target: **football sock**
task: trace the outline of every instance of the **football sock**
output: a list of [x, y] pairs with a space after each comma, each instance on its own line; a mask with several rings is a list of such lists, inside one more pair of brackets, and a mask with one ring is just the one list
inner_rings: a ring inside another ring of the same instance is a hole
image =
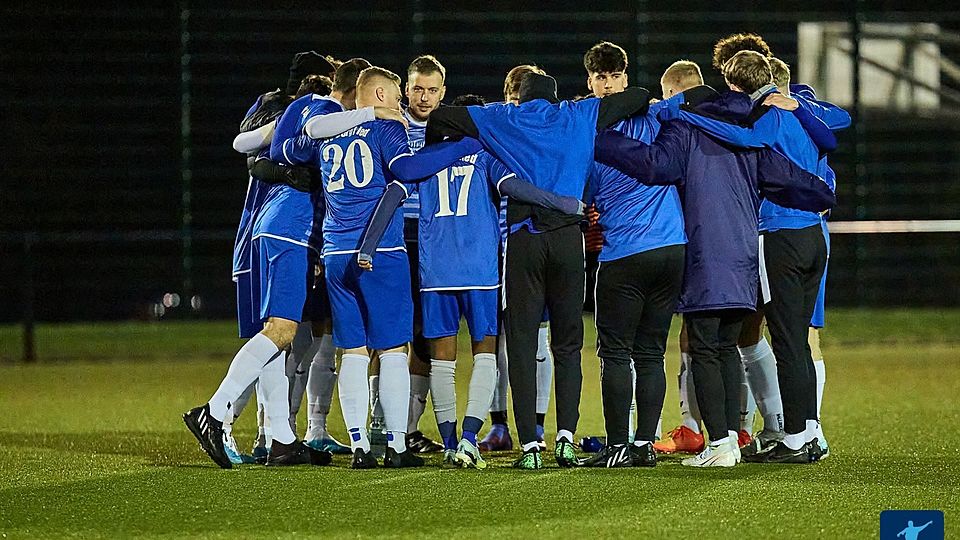
[[532, 442], [526, 443], [522, 445], [522, 450], [523, 452], [527, 452], [532, 450], [536, 450], [539, 451], [539, 444], [536, 440]]
[[308, 416], [308, 434], [313, 435], [305, 438], [310, 439], [320, 437], [326, 432], [327, 424], [334, 388], [337, 378], [335, 363], [335, 354], [336, 350], [332, 342], [332, 335], [324, 334], [321, 338], [313, 340], [313, 355], [311, 359], [307, 388]]
[[825, 364], [822, 358], [813, 361], [816, 375], [817, 395], [817, 417], [820, 418], [821, 414], [822, 401], [825, 384]]
[[[420, 419], [425, 411], [427, 396], [430, 386], [430, 381], [428, 376], [409, 374], [407, 386], [409, 388], [408, 403], [408, 412], [406, 429], [409, 434], [418, 431], [418, 427]], [[383, 373], [381, 368], [381, 375]]]
[[795, 434], [786, 434], [784, 437], [782, 443], [792, 450], [799, 450], [807, 442], [806, 435], [806, 430]]
[[372, 376], [368, 387], [367, 372], [370, 360], [368, 356], [360, 354], [345, 354], [342, 357], [339, 385], [339, 398], [344, 420], [350, 436], [351, 450], [361, 449], [367, 453], [370, 449], [370, 445], [366, 430], [369, 402], [369, 388], [374, 385]]
[[272, 439], [284, 444], [291, 444], [297, 439], [289, 423], [290, 414], [289, 407], [289, 382], [285, 373], [286, 354], [282, 353], [279, 357], [264, 366], [259, 376], [259, 389], [263, 392], [262, 397], [265, 410], [265, 417], [272, 430]]
[[730, 439], [729, 431], [726, 436], [720, 439], [715, 440], [711, 440], [709, 444], [712, 447], [716, 447], [730, 443]]
[[565, 439], [569, 442], [573, 442], [573, 435], [570, 431], [561, 429], [557, 434], [556, 441], [560, 441], [561, 439]]
[[804, 436], [805, 440], [804, 442], [811, 442], [815, 438], [821, 435], [819, 432], [819, 422], [815, 420], [811, 419], [807, 419], [805, 427], [806, 427]]
[[[379, 375], [369, 376], [369, 387], [370, 409], [373, 422], [383, 424], [384, 415], [382, 405], [379, 396]], [[341, 364], [341, 379], [342, 377], [342, 362]]]
[[637, 419], [636, 384], [637, 380], [636, 373], [636, 369], [634, 364], [632, 361], [629, 363], [631, 375], [631, 389], [633, 389], [633, 394], [630, 406], [628, 420], [628, 442], [633, 442], [635, 439], [637, 424]]
[[456, 425], [457, 421], [456, 402], [456, 391], [455, 374], [456, 362], [454, 361], [432, 359], [429, 381], [432, 398], [433, 408], [443, 444], [446, 449], [455, 449], [458, 441]]
[[406, 451], [405, 438], [408, 427], [408, 417], [411, 400], [411, 378], [406, 352], [380, 353], [381, 364], [380, 373], [381, 380], [380, 399], [382, 403], [388, 437], [388, 445], [398, 452]]
[[691, 356], [687, 353], [681, 353], [681, 363], [679, 377], [679, 389], [680, 405], [682, 420], [682, 424], [696, 433], [700, 433], [702, 417], [701, 417], [696, 397], [691, 366]]
[[255, 443], [255, 447], [264, 447], [268, 446], [267, 441], [267, 431], [266, 420], [264, 416], [264, 410], [259, 392], [257, 395], [257, 414], [258, 434]]
[[553, 372], [553, 361], [547, 337], [547, 328], [540, 328], [538, 336], [537, 369], [537, 388], [536, 411], [538, 413], [545, 414], [549, 408], [551, 387]]
[[217, 420], [222, 422], [226, 418], [228, 413], [232, 415], [232, 404], [260, 375], [263, 368], [271, 359], [280, 356], [280, 351], [272, 341], [262, 334], [258, 334], [246, 342], [236, 354], [228, 369], [227, 373], [216, 392], [209, 400], [210, 414]]
[[757, 406], [751, 389], [747, 380], [744, 366], [741, 361], [739, 368], [740, 374], [740, 429], [752, 435], [753, 431], [754, 419]]
[[301, 323], [298, 327], [289, 352], [287, 356], [285, 372], [289, 382], [289, 423], [292, 430], [296, 433], [296, 419], [301, 406], [307, 383], [307, 373], [313, 340], [310, 323]]
[[485, 415], [493, 396], [496, 379], [496, 355], [492, 353], [479, 353], [474, 356], [474, 362], [469, 385], [467, 406], [463, 426], [463, 437], [476, 445], [476, 434], [482, 426]]
[[739, 348], [742, 361], [748, 383], [764, 421], [764, 431], [771, 432], [783, 432], [783, 408], [777, 375], [776, 359], [766, 338], [762, 338], [756, 345]]
[[498, 343], [496, 384], [494, 390], [491, 406], [491, 417], [492, 423], [506, 425], [507, 421], [507, 417], [506, 412], [508, 407], [507, 403], [508, 395], [509, 378], [506, 355], [506, 342], [505, 337], [501, 335]]
[[256, 387], [256, 382], [250, 384], [234, 402], [231, 408], [234, 420], [239, 416], [249, 402], [253, 395]]

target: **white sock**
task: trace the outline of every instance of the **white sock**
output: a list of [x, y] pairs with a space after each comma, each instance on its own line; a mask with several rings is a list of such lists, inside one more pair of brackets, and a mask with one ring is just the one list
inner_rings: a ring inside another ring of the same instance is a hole
[[255, 381], [248, 386], [234, 402], [231, 408], [233, 420], [234, 420], [239, 416], [251, 399], [254, 393], [256, 385]]
[[214, 418], [222, 422], [229, 414], [233, 415], [232, 405], [246, 389], [252, 383], [258, 378], [265, 364], [273, 357], [279, 356], [280, 352], [276, 345], [268, 338], [262, 334], [258, 334], [246, 342], [235, 355], [221, 384], [209, 401], [210, 413]]
[[696, 433], [700, 433], [701, 417], [696, 397], [691, 364], [692, 360], [690, 354], [681, 352], [681, 366], [679, 378], [679, 389], [680, 405], [682, 420], [682, 424]]
[[817, 417], [820, 418], [821, 414], [822, 401], [825, 384], [825, 364], [822, 358], [814, 361], [814, 365], [816, 374], [817, 394]]
[[[418, 431], [419, 422], [425, 410], [428, 391], [430, 390], [430, 380], [428, 376], [410, 374], [408, 384], [409, 392], [406, 432], [411, 433]], [[381, 368], [381, 377], [383, 372]], [[408, 374], [410, 369], [407, 369]]]
[[636, 373], [634, 364], [631, 360], [630, 364], [631, 378], [631, 389], [633, 389], [632, 393], [634, 397], [631, 402], [628, 419], [628, 442], [633, 442], [636, 431], [636, 419], [637, 406], [635, 393], [636, 385]]
[[455, 374], [456, 362], [452, 361], [432, 359], [429, 381], [432, 398], [433, 408], [438, 425], [447, 422], [456, 422], [457, 418], [456, 403], [457, 405]]
[[522, 449], [523, 453], [531, 450], [539, 450], [539, 443], [536, 441], [535, 441], [523, 444]]
[[369, 410], [369, 391], [367, 375], [370, 360], [368, 356], [361, 354], [346, 354], [342, 356], [339, 385], [339, 399], [344, 420], [350, 436], [351, 450], [362, 449], [365, 453], [371, 449], [367, 433], [367, 418]]
[[655, 435], [658, 440], [662, 438], [662, 412], [661, 410], [661, 415], [659, 419], [658, 418], [658, 422]]
[[538, 335], [537, 368], [537, 389], [536, 414], [545, 414], [549, 411], [550, 393], [552, 384], [553, 368], [553, 358], [549, 343], [547, 328], [540, 328]]
[[388, 445], [396, 451], [401, 452], [406, 450], [405, 440], [408, 424], [409, 407], [411, 400], [411, 378], [408, 365], [407, 354], [403, 352], [380, 353], [380, 398], [383, 407], [387, 432]]
[[296, 419], [301, 406], [307, 382], [307, 372], [311, 354], [312, 336], [310, 323], [301, 323], [298, 327], [290, 351], [287, 355], [285, 372], [289, 382], [289, 423], [292, 430], [296, 433]]
[[280, 357], [266, 364], [261, 371], [259, 379], [259, 388], [262, 392], [265, 413], [265, 417], [272, 429], [272, 439], [284, 444], [291, 444], [297, 439], [289, 423], [289, 384], [285, 371], [286, 353], [281, 353]]
[[740, 430], [752, 434], [756, 409], [757, 405], [745, 373], [743, 362], [740, 362]]
[[811, 419], [806, 419], [805, 429], [804, 442], [811, 442], [820, 435], [819, 422]]
[[[268, 428], [260, 392], [257, 392], [257, 419], [258, 431], [257, 440], [255, 446], [260, 447], [269, 447], [269, 442], [267, 436]], [[259, 387], [259, 380], [256, 386]]]
[[731, 438], [730, 432], [727, 432], [727, 436], [720, 439], [715, 440], [711, 440], [709, 444], [712, 447], [717, 447], [728, 444], [730, 442]]
[[508, 373], [505, 336], [501, 335], [499, 341], [496, 369], [497, 369], [496, 380], [490, 410], [495, 412], [500, 411], [506, 411], [508, 407], [507, 401], [508, 399], [509, 374]]
[[[473, 368], [469, 385], [468, 398], [465, 416], [483, 420], [493, 398], [497, 372], [496, 355], [492, 353], [479, 353], [474, 356]], [[434, 400], [436, 400], [436, 393], [434, 392]]]
[[806, 430], [802, 431], [802, 432], [794, 434], [786, 434], [784, 437], [783, 442], [786, 446], [792, 450], [799, 450], [807, 442], [806, 437]]
[[756, 345], [739, 348], [741, 358], [745, 371], [746, 377], [764, 421], [764, 430], [770, 432], [783, 432], [783, 408], [778, 380], [776, 359], [766, 338], [762, 337]]
[[311, 358], [307, 388], [308, 418], [308, 434], [305, 439], [310, 440], [326, 436], [327, 426], [327, 416], [329, 415], [333, 392], [337, 379], [335, 363], [335, 356], [336, 350], [332, 342], [332, 335], [324, 334], [320, 339], [315, 338], [312, 345], [313, 354]]
[[372, 412], [372, 423], [383, 424], [384, 414], [382, 405], [380, 401], [379, 394], [380, 387], [379, 384], [379, 375], [371, 375], [369, 378], [369, 387], [370, 409]]
[[566, 439], [567, 441], [572, 443], [573, 439], [573, 434], [568, 430], [559, 430], [556, 437], [556, 441], [560, 441], [562, 439]]

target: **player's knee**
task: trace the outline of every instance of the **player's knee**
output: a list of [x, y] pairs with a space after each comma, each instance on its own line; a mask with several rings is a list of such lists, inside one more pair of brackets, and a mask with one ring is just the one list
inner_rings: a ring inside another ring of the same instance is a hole
[[283, 349], [291, 345], [296, 335], [298, 323], [289, 320], [276, 318], [270, 318], [265, 324], [262, 333], [276, 345], [279, 349]]

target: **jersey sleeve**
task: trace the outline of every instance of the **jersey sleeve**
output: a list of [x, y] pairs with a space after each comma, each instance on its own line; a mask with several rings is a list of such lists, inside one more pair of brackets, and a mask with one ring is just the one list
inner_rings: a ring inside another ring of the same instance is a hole
[[319, 139], [332, 137], [366, 122], [376, 120], [373, 106], [360, 109], [339, 112], [311, 117], [304, 125], [304, 133], [310, 137], [315, 139]]
[[807, 99], [802, 96], [793, 96], [799, 102], [799, 106], [812, 114], [822, 121], [832, 130], [838, 130], [848, 128], [851, 124], [851, 116], [847, 111], [840, 107], [828, 102], [819, 101]]
[[300, 119], [300, 115], [292, 105], [287, 107], [277, 124], [271, 144], [270, 149], [270, 158], [275, 161], [291, 164], [294, 163], [284, 158], [283, 147], [285, 142], [289, 139], [295, 138], [299, 135]]
[[679, 119], [686, 122], [719, 139], [729, 144], [746, 148], [760, 148], [773, 144], [775, 140], [776, 133], [779, 127], [779, 117], [771, 111], [761, 116], [753, 126], [746, 127], [704, 116], [688, 109], [680, 109], [679, 114]]

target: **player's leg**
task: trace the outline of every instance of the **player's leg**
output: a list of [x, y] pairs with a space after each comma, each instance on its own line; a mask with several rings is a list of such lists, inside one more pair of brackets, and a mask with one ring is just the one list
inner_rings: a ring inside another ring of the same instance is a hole
[[492, 399], [496, 380], [496, 354], [498, 327], [498, 306], [499, 292], [495, 289], [488, 290], [470, 290], [459, 293], [460, 311], [466, 319], [472, 342], [473, 364], [468, 392], [468, 397], [461, 438], [458, 444], [455, 456], [459, 464], [464, 467], [485, 468], [486, 464], [480, 454], [476, 438], [483, 424], [483, 419]]
[[[766, 452], [773, 448], [783, 437], [783, 405], [777, 368], [777, 360], [768, 341], [763, 335], [764, 319], [763, 310], [759, 309], [754, 313], [750, 314], [744, 319], [738, 341], [738, 348], [746, 379], [763, 420], [763, 428], [743, 450], [745, 455]], [[763, 291], [758, 295], [763, 303]]]
[[[507, 405], [509, 382], [509, 376], [508, 372], [506, 338], [502, 329], [497, 339], [496, 370], [496, 381], [490, 407], [491, 429], [483, 439], [478, 444], [478, 448], [483, 451], [501, 451], [512, 450], [513, 443], [507, 422]], [[500, 315], [502, 321], [502, 311]]]
[[380, 400], [382, 404], [387, 434], [387, 446], [384, 458], [384, 466], [392, 468], [420, 466], [424, 461], [406, 446], [410, 395], [410, 376], [407, 349], [407, 344], [412, 340], [413, 306], [410, 290], [409, 261], [403, 252], [383, 252], [377, 254], [378, 265], [376, 271], [370, 272], [363, 271], [357, 278], [357, 287], [365, 326], [367, 330], [367, 348], [377, 351], [380, 361]]
[[536, 407], [538, 440], [541, 444], [541, 449], [545, 449], [544, 434], [545, 417], [549, 409], [553, 378], [553, 357], [550, 344], [548, 327], [549, 317], [545, 311], [543, 320], [545, 324], [541, 325], [538, 334], [538, 345], [536, 357], [537, 363], [537, 403]]
[[818, 420], [817, 435], [821, 452], [820, 460], [829, 456], [829, 447], [822, 431], [822, 418], [821, 414], [823, 394], [826, 376], [824, 359], [820, 344], [820, 332], [825, 324], [825, 291], [830, 253], [830, 239], [826, 221], [821, 222], [827, 253], [827, 257], [819, 289], [813, 316], [811, 320], [808, 340], [811, 351], [815, 369], [817, 393], [816, 412]]
[[556, 408], [558, 433], [556, 439], [555, 456], [560, 466], [575, 466], [578, 462], [574, 451], [573, 438], [579, 419], [579, 409], [582, 385], [581, 354], [583, 343], [583, 295], [585, 286], [583, 236], [578, 226], [567, 226], [541, 235], [548, 243], [548, 259], [545, 276], [545, 300], [549, 311], [552, 341], [551, 348], [554, 354]]
[[681, 362], [678, 377], [678, 386], [680, 402], [681, 424], [669, 432], [668, 437], [654, 444], [654, 450], [660, 453], [699, 453], [704, 449], [705, 441], [701, 429], [702, 419], [696, 397], [686, 324], [684, 320], [679, 336], [679, 345]]
[[405, 220], [405, 238], [412, 238], [413, 242], [407, 242], [407, 255], [410, 267], [411, 295], [413, 303], [413, 337], [409, 351], [410, 392], [406, 446], [413, 451], [419, 453], [431, 453], [443, 450], [443, 446], [425, 436], [418, 426], [426, 407], [427, 396], [430, 389], [431, 358], [429, 346], [423, 334], [423, 325], [419, 279], [419, 252], [416, 231], [406, 232], [407, 221], [415, 224], [416, 220]]
[[[307, 432], [304, 438], [305, 444], [319, 450], [329, 451], [335, 454], [351, 454], [350, 447], [341, 443], [331, 436], [327, 428], [327, 423], [334, 391], [338, 376], [336, 366], [336, 351], [332, 339], [332, 321], [328, 315], [322, 321], [313, 323], [313, 353], [310, 362], [307, 386], [308, 422]], [[325, 303], [329, 304], [326, 293], [324, 292]], [[326, 283], [322, 287], [326, 291]]]
[[456, 293], [451, 291], [427, 291], [421, 293], [421, 304], [424, 323], [423, 332], [430, 349], [430, 366], [429, 381], [434, 413], [444, 449], [444, 463], [455, 464], [454, 454], [459, 440], [457, 435], [456, 378], [457, 333], [459, 329], [460, 312]]
[[542, 234], [533, 234], [524, 229], [509, 235], [506, 247], [504, 285], [504, 331], [506, 339], [508, 371], [517, 430], [524, 453], [513, 465], [518, 468], [542, 468], [542, 460], [536, 437], [536, 355], [538, 331], [544, 308], [545, 272], [547, 247]]
[[293, 432], [297, 434], [297, 418], [306, 388], [310, 357], [313, 352], [311, 348], [313, 343], [312, 324], [306, 318], [305, 322], [301, 322], [298, 326], [286, 360], [285, 373], [288, 379], [289, 393], [289, 415], [288, 422]]
[[[755, 417], [757, 409], [757, 405], [748, 381], [746, 376], [746, 372], [742, 362], [738, 361], [738, 375], [740, 383], [739, 398], [739, 411], [738, 448], [747, 445], [752, 441], [753, 426], [755, 422]], [[739, 358], [739, 349], [738, 351], [738, 360]]]

